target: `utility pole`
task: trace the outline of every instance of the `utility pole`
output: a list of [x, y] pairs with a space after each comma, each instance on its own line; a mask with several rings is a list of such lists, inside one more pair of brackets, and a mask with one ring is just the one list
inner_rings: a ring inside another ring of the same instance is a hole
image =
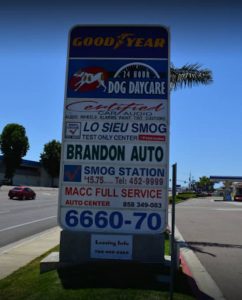
[[189, 179], [189, 190], [191, 190], [191, 172], [190, 170]]

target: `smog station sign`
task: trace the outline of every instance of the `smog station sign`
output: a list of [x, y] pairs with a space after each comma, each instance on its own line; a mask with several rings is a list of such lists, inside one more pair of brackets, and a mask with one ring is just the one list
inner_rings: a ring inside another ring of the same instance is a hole
[[165, 231], [167, 224], [168, 203], [169, 137], [169, 34], [166, 28], [159, 26], [77, 26], [70, 31], [69, 40], [63, 122], [62, 150], [59, 201], [59, 224], [64, 230], [86, 232], [91, 234], [91, 249], [93, 257], [108, 257], [104, 250], [114, 251], [113, 257], [121, 257], [112, 247], [125, 251], [124, 259], [132, 259], [132, 234], [158, 234]]

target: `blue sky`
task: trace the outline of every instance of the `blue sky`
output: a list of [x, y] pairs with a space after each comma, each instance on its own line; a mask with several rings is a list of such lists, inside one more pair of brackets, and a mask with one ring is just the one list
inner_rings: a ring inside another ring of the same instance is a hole
[[242, 47], [241, 37], [242, 21], [242, 6], [238, 1], [178, 0], [164, 1], [160, 0], [138, 1], [61, 1], [44, 2], [18, 1], [1, 1], [0, 16], [0, 95], [1, 102], [0, 119], [0, 132], [7, 123], [19, 123], [25, 127], [31, 148], [24, 159], [38, 160], [44, 144], [53, 139], [61, 140], [68, 30], [74, 25], [79, 24], [161, 24], [169, 27], [171, 34], [171, 60], [175, 66], [179, 67], [187, 63], [200, 63], [202, 67], [212, 69], [214, 81], [212, 85], [181, 89], [171, 93], [171, 117], [170, 164], [177, 162], [179, 184], [188, 179], [190, 173], [195, 180], [204, 175], [231, 175], [242, 176], [242, 118], [241, 89]]

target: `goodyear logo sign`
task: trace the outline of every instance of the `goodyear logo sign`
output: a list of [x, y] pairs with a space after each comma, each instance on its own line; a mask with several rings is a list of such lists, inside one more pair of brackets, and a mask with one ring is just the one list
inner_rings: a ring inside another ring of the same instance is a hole
[[81, 26], [73, 28], [71, 32], [70, 39], [70, 57], [97, 57], [97, 52], [99, 57], [133, 57], [150, 57], [154, 58], [167, 57], [168, 51], [168, 39], [167, 32], [164, 28], [153, 26], [149, 27], [136, 26], [138, 27], [120, 26], [112, 27], [112, 33], [110, 34], [110, 26], [101, 26], [97, 27], [91, 26]]
[[140, 48], [144, 47], [153, 48], [158, 48], [156, 47], [162, 48], [164, 47], [166, 42], [164, 38], [141, 38], [137, 37], [132, 33], [121, 33], [119, 36], [115, 37], [102, 37], [104, 36], [96, 37], [81, 37], [81, 36], [74, 39], [72, 43], [73, 47], [88, 47], [92, 46], [97, 47], [112, 47], [113, 49], [117, 49], [121, 47], [126, 47], [130, 48], [133, 47]]

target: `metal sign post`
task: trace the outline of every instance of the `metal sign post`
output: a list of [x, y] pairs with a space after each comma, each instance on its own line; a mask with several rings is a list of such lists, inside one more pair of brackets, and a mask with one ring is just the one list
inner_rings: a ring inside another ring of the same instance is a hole
[[173, 299], [175, 274], [176, 261], [177, 257], [176, 259], [175, 239], [175, 204], [176, 196], [177, 176], [177, 164], [173, 164], [172, 169], [172, 207], [171, 234], [171, 266], [170, 273], [171, 271], [170, 290], [170, 298], [171, 300]]

